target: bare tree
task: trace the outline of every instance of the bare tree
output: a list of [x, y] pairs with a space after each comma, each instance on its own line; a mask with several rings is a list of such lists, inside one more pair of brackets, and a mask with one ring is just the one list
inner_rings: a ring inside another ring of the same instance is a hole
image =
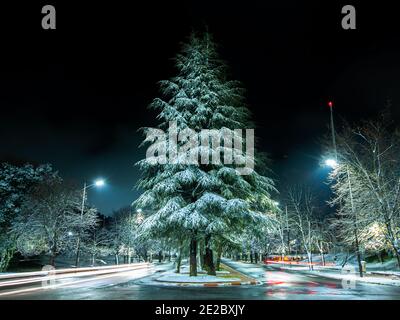
[[103, 227], [98, 229], [94, 229], [91, 233], [89, 238], [84, 248], [91, 256], [92, 266], [96, 266], [96, 257], [103, 255], [109, 255], [112, 241], [111, 234], [106, 228]]
[[321, 256], [321, 261], [323, 266], [326, 266], [325, 255], [331, 249], [335, 238], [333, 234], [329, 219], [322, 217], [317, 217], [314, 221], [314, 239], [315, 245], [319, 252]]
[[312, 254], [314, 243], [315, 238], [314, 223], [314, 219], [315, 209], [313, 195], [310, 190], [307, 186], [297, 185], [296, 186], [290, 187], [287, 193], [288, 201], [288, 210], [290, 210], [294, 224], [297, 230], [304, 249], [307, 254], [309, 269], [313, 270]]
[[[378, 223], [383, 228], [379, 228], [383, 234], [390, 249], [396, 258], [400, 267], [399, 243], [400, 233], [400, 136], [398, 128], [393, 128], [386, 113], [377, 121], [364, 121], [359, 126], [353, 127], [349, 125], [345, 125], [341, 133], [337, 135], [338, 149], [338, 164], [331, 174], [332, 186], [335, 196], [331, 203], [339, 208], [343, 233], [347, 235], [347, 242], [353, 242], [357, 246], [363, 246], [366, 238], [360, 238], [360, 231], [366, 232], [373, 229], [374, 223]], [[349, 230], [353, 230], [350, 237]]]
[[27, 247], [24, 239], [28, 239], [32, 251], [39, 251], [49, 254], [49, 264], [54, 265], [56, 256], [65, 250], [73, 239], [73, 231], [78, 227], [88, 230], [96, 225], [96, 215], [95, 210], [89, 209], [85, 214], [85, 218], [82, 222], [79, 212], [79, 204], [80, 198], [79, 193], [73, 188], [61, 182], [61, 180], [57, 179], [44, 182], [37, 186], [30, 194], [25, 197], [20, 215], [15, 220], [12, 226], [12, 231], [17, 235], [18, 243], [26, 249]]

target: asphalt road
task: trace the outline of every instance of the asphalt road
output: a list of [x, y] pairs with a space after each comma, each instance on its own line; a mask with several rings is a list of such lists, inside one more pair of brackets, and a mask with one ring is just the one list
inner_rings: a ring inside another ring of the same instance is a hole
[[112, 275], [105, 278], [94, 277], [89, 281], [82, 283], [63, 286], [54, 289], [48, 288], [32, 291], [0, 296], [0, 299], [46, 299], [50, 300], [63, 299], [80, 299], [133, 300], [137, 299], [146, 300], [155, 300], [160, 299], [171, 300], [178, 299], [183, 300], [192, 299], [218, 300], [222, 299], [237, 300], [255, 300], [286, 299], [296, 300], [325, 299], [351, 300], [358, 299], [383, 299], [387, 300], [400, 299], [400, 287], [359, 283], [353, 289], [343, 288], [342, 281], [323, 277], [316, 275], [300, 274], [295, 272], [279, 270], [266, 266], [255, 271], [249, 269], [249, 274], [264, 282], [264, 285], [235, 286], [210, 288], [196, 287], [169, 287], [141, 284], [136, 279], [143, 279], [154, 274], [154, 270], [128, 272]]

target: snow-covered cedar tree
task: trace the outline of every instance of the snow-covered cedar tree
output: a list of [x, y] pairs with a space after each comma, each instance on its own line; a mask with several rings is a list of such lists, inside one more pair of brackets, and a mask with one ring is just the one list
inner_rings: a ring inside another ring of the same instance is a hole
[[[186, 164], [181, 161], [169, 162], [165, 164], [152, 163], [144, 159], [137, 163], [143, 173], [138, 186], [143, 192], [135, 202], [136, 207], [146, 208], [153, 213], [142, 224], [142, 232], [160, 236], [173, 236], [187, 239], [189, 244], [190, 260], [190, 275], [197, 276], [197, 265], [196, 258], [199, 238], [205, 240], [206, 253], [210, 256], [209, 274], [215, 273], [212, 263], [211, 236], [243, 229], [246, 224], [260, 224], [268, 222], [263, 213], [271, 205], [270, 192], [275, 190], [271, 179], [261, 175], [255, 170], [250, 175], [238, 175], [234, 163], [230, 165], [222, 163], [218, 164]], [[192, 34], [188, 43], [184, 45], [180, 54], [175, 58], [177, 75], [169, 80], [161, 81], [161, 98], [155, 98], [149, 107], [159, 111], [160, 128], [169, 133], [169, 123], [175, 120], [178, 130], [192, 129], [197, 132], [202, 129], [242, 129], [253, 128], [243, 94], [243, 89], [237, 81], [229, 80], [226, 64], [219, 59], [215, 45], [209, 33], [199, 35]], [[177, 147], [179, 148], [188, 141], [179, 141]], [[212, 154], [211, 143], [205, 153]], [[224, 155], [224, 148], [220, 148], [220, 154]], [[146, 139], [143, 144], [147, 145], [150, 140]], [[145, 133], [153, 129], [144, 129]], [[199, 150], [195, 149], [197, 156]]]
[[29, 193], [32, 188], [39, 183], [51, 179], [58, 179], [57, 173], [53, 171], [51, 165], [45, 165], [35, 166], [28, 164], [20, 166], [15, 166], [4, 162], [0, 166], [0, 272], [6, 269], [15, 252], [16, 246], [16, 240], [14, 235], [10, 231], [11, 224], [21, 211], [21, 206], [24, 196]]

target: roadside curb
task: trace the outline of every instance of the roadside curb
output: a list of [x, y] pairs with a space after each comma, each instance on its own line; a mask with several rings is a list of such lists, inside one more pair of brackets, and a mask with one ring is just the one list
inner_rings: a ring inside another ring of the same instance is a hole
[[221, 283], [217, 282], [201, 283], [171, 283], [171, 285], [182, 287], [214, 287], [233, 286], [252, 285], [258, 285], [262, 284], [262, 282], [256, 281], [233, 281], [231, 282], [225, 282]]
[[257, 280], [231, 267], [223, 263], [221, 263], [224, 267], [224, 268], [229, 270], [235, 273], [240, 274], [243, 279], [240, 281], [213, 282], [208, 282], [204, 283], [200, 282], [199, 283], [183, 282], [180, 283], [176, 282], [171, 282], [156, 280], [155, 281], [165, 286], [191, 287], [215, 287], [236, 286], [259, 285], [263, 285], [263, 282]]

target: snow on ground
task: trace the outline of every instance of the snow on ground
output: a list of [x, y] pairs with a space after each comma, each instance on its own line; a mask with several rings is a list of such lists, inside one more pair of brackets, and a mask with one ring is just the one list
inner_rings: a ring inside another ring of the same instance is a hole
[[323, 277], [335, 279], [369, 283], [373, 284], [392, 285], [396, 286], [400, 286], [400, 278], [396, 277], [393, 272], [387, 272], [386, 275], [380, 275], [375, 273], [368, 272], [368, 264], [367, 267], [367, 273], [361, 278], [358, 274], [353, 272], [358, 272], [355, 267], [352, 274], [347, 272], [348, 269], [345, 266], [343, 269], [339, 266], [332, 267], [314, 266], [314, 270], [309, 270], [307, 266], [299, 266], [283, 264], [269, 264], [269, 266], [275, 267], [281, 270], [294, 271], [311, 274], [317, 274]]
[[199, 275], [195, 277], [184, 274], [168, 273], [156, 279], [156, 281], [164, 282], [187, 283], [220, 283], [236, 281], [240, 281], [242, 279], [238, 278], [234, 278], [232, 277], [226, 278], [219, 277], [217, 276], [203, 275]]
[[389, 275], [393, 275], [399, 277], [400, 277], [400, 272], [390, 271], [382, 271], [376, 270], [378, 271], [373, 271], [370, 273], [374, 274]]
[[[154, 280], [161, 282], [189, 283], [216, 283], [216, 282], [220, 283], [236, 281], [241, 281], [241, 279], [233, 276], [229, 277], [230, 272], [226, 270], [217, 271], [217, 276], [207, 275], [205, 271], [199, 269], [197, 277], [189, 276], [189, 267], [186, 263], [181, 266], [180, 273], [176, 273], [174, 269], [167, 271]], [[223, 275], [224, 277], [220, 277]]]
[[260, 279], [264, 277], [265, 277], [265, 269], [263, 264], [253, 264], [236, 261], [235, 261], [228, 259], [222, 259], [222, 262], [226, 264], [236, 270], [246, 275], [256, 279]]
[[389, 285], [400, 286], [400, 279], [387, 278], [368, 275], [368, 274], [361, 278], [357, 275], [356, 274], [334, 273], [318, 272], [318, 275], [330, 278], [332, 278], [357, 282], [362, 282], [374, 284]]
[[[397, 261], [394, 257], [393, 259], [382, 262], [384, 263], [378, 262], [367, 262], [367, 271], [377, 270], [382, 271], [388, 271], [392, 270], [396, 272], [400, 270], [397, 265]], [[338, 267], [340, 270], [346, 259], [346, 253], [338, 253], [336, 254], [325, 254], [325, 261], [328, 263], [333, 263], [336, 265], [332, 268]], [[346, 265], [350, 265], [354, 266], [358, 269], [358, 263], [357, 258], [355, 254], [350, 254], [347, 260]], [[318, 264], [322, 262], [322, 255], [313, 255], [313, 262]], [[307, 262], [307, 260], [303, 260], [303, 262]]]
[[[358, 274], [349, 274], [345, 272], [346, 268], [342, 271], [341, 266], [326, 267], [320, 266], [314, 266], [314, 270], [310, 271], [307, 265], [270, 264], [269, 264], [267, 266], [281, 270], [290, 271], [294, 271], [305, 274], [313, 274], [324, 277], [333, 279], [363, 282], [367, 283], [387, 285], [400, 286], [400, 278], [381, 275], [368, 272], [363, 278], [360, 278]], [[222, 261], [240, 272], [261, 280], [261, 278], [265, 277], [265, 264], [253, 264], [225, 259]], [[395, 274], [392, 272], [387, 273], [390, 275]], [[367, 271], [368, 269], [368, 263], [367, 265]]]

